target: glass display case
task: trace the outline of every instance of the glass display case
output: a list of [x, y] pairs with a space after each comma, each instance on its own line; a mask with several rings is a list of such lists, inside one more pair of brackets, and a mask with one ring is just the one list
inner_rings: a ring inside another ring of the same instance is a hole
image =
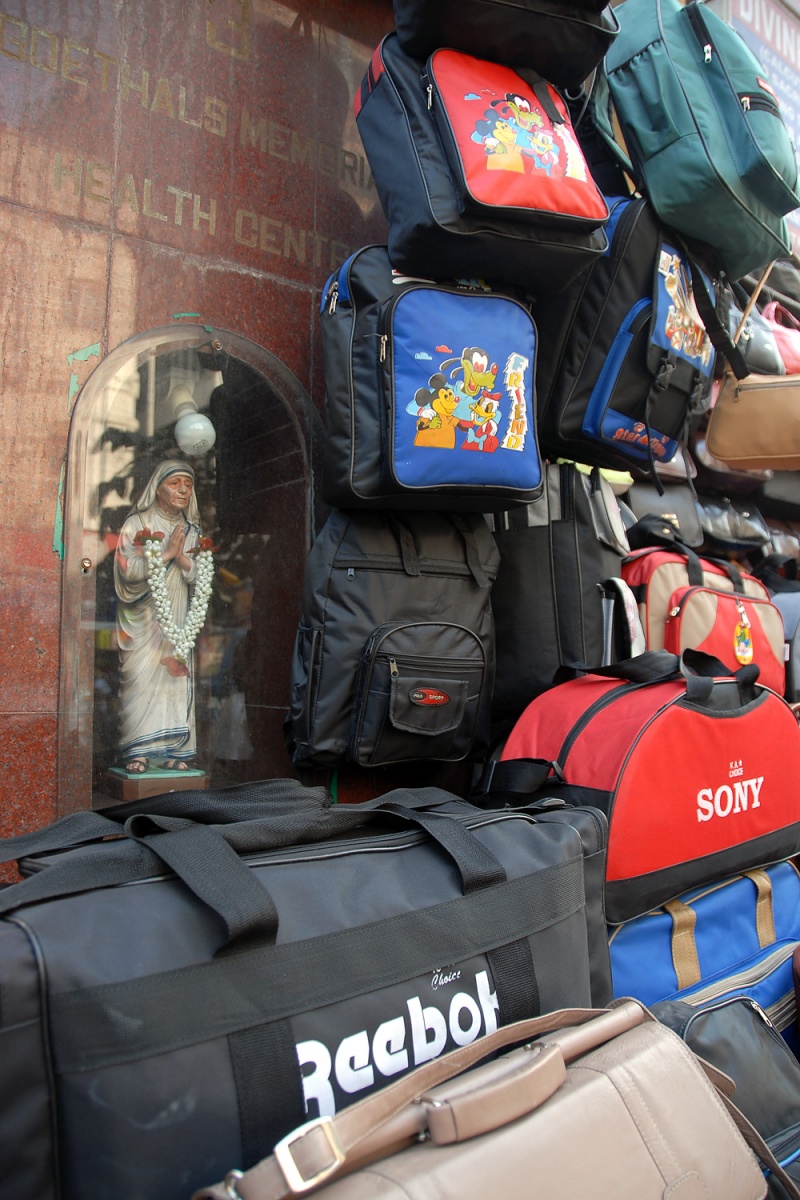
[[76, 401], [70, 435], [66, 484], [59, 761], [59, 787], [63, 812], [82, 807], [89, 787], [94, 807], [187, 787], [207, 788], [292, 772], [283, 744], [282, 725], [288, 702], [288, 677], [306, 555], [321, 514], [315, 511], [315, 460], [320, 442], [321, 420], [295, 376], [274, 356], [238, 335], [201, 326], [180, 325], [153, 330], [119, 346], [95, 370]]

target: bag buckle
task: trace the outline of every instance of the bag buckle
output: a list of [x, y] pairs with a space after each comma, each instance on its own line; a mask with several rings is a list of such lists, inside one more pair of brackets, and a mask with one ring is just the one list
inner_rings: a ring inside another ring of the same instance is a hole
[[[294, 1130], [275, 1145], [273, 1152], [290, 1190], [296, 1194], [306, 1192], [331, 1176], [345, 1162], [345, 1155], [329, 1116], [323, 1116], [309, 1121]], [[321, 1167], [312, 1175], [308, 1177], [304, 1176], [297, 1164], [292, 1149], [295, 1143], [317, 1130], [321, 1132], [326, 1141], [332, 1157], [331, 1161]]]
[[666, 391], [670, 385], [672, 376], [676, 365], [675, 360], [666, 355], [652, 384], [653, 390]]

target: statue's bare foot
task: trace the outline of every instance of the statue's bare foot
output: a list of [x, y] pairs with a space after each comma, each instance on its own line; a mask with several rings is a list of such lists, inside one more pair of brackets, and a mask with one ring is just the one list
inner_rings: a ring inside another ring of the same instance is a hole
[[163, 769], [182, 771], [187, 771], [189, 768], [185, 761], [171, 758], [164, 761], [162, 765]]
[[125, 765], [126, 771], [130, 774], [140, 774], [148, 772], [148, 760], [144, 758], [134, 758], [127, 761]]

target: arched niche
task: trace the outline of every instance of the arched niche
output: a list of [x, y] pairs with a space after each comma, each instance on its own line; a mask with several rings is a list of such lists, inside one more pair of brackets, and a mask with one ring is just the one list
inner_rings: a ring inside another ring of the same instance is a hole
[[[69, 437], [65, 496], [59, 740], [59, 814], [190, 786], [216, 787], [252, 779], [292, 775], [282, 736], [292, 646], [300, 608], [303, 572], [310, 544], [323, 515], [316, 499], [322, 423], [307, 394], [293, 373], [267, 350], [229, 331], [183, 324], [155, 329], [126, 341], [107, 356], [89, 378], [75, 401]], [[167, 458], [188, 462], [193, 470], [202, 531], [215, 545], [213, 587], [205, 618], [191, 655], [197, 754], [187, 765], [202, 776], [163, 771], [157, 762], [148, 760], [148, 773], [132, 781], [119, 758], [119, 659], [114, 560], [124, 519], [141, 495], [155, 465]], [[176, 444], [176, 401], [187, 400], [187, 387], [197, 410], [212, 422], [216, 441], [206, 454]]]

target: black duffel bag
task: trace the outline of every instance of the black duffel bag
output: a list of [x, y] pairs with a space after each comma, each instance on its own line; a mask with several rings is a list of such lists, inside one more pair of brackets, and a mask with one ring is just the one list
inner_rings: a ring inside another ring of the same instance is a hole
[[246, 1170], [303, 1120], [339, 1109], [419, 1063], [513, 1021], [568, 1006], [604, 1006], [612, 995], [602, 890], [607, 826], [595, 809], [502, 810], [488, 814], [439, 789], [397, 790], [360, 805], [333, 805], [328, 792], [284, 779], [219, 791], [173, 794], [98, 812], [78, 814], [1, 845], [0, 861], [18, 860], [25, 878], [0, 893], [0, 1123], [0, 1174], [5, 1194], [20, 1200], [178, 1200], [238, 1162]]

